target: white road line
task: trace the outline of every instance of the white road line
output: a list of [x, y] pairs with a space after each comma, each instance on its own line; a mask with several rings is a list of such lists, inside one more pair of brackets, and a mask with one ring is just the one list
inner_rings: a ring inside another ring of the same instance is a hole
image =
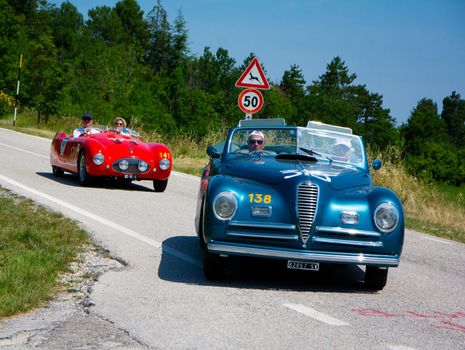
[[415, 348], [407, 347], [409, 346], [399, 345], [387, 345], [387, 348], [391, 350], [416, 350]]
[[20, 151], [34, 155], [42, 158], [49, 159], [49, 156], [45, 156], [41, 154], [40, 154], [30, 151], [19, 148], [9, 145], [2, 143], [0, 143], [0, 145], [5, 147]]
[[162, 244], [130, 229], [99, 216], [64, 201], [44, 193], [31, 188], [5, 176], [0, 175], [0, 180], [23, 190], [66, 208], [118, 231], [128, 236], [136, 239], [164, 252], [168, 253], [180, 259], [197, 267], [201, 267], [201, 262], [194, 258], [175, 249], [166, 246], [162, 246]]
[[427, 236], [420, 235], [420, 239], [421, 238], [429, 240], [436, 242], [445, 244], [450, 245], [455, 245], [453, 244], [455, 243], [444, 240], [440, 239]]
[[288, 308], [303, 314], [324, 323], [334, 326], [349, 326], [350, 324], [344, 321], [334, 318], [330, 316], [317, 311], [309, 307], [299, 304], [284, 304], [284, 306]]
[[172, 174], [181, 177], [189, 179], [198, 181], [200, 180], [200, 176], [190, 175], [192, 174], [187, 174], [175, 171], [172, 171], [171, 175]]

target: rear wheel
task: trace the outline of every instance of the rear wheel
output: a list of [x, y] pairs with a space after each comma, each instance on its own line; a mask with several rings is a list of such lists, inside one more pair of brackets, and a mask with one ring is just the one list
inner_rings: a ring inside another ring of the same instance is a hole
[[167, 186], [168, 180], [155, 180], [153, 181], [154, 191], [157, 192], [164, 192]]
[[58, 177], [59, 177], [63, 176], [64, 172], [63, 170], [55, 166], [52, 166], [52, 172], [53, 176]]
[[86, 167], [86, 158], [85, 153], [86, 152], [82, 151], [79, 156], [78, 169], [78, 177], [80, 185], [85, 186], [89, 186], [92, 181], [92, 177], [88, 173]]
[[366, 268], [365, 277], [365, 283], [367, 287], [373, 290], [382, 290], [386, 284], [387, 280], [388, 272], [388, 268], [386, 267], [367, 266]]

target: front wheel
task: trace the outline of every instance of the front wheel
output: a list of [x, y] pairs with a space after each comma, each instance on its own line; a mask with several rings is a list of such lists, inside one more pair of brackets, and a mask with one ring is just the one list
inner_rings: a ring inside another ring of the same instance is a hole
[[225, 258], [222, 258], [217, 254], [210, 253], [206, 247], [202, 249], [203, 255], [203, 271], [205, 276], [207, 280], [214, 281], [221, 280], [224, 276], [225, 262]]
[[157, 192], [164, 192], [167, 186], [168, 180], [153, 180], [154, 191]]
[[63, 176], [64, 172], [63, 170], [55, 166], [52, 166], [52, 172], [53, 176], [58, 177], [59, 177]]
[[85, 186], [89, 186], [92, 181], [92, 177], [88, 173], [86, 167], [86, 158], [84, 150], [80, 155], [79, 157], [78, 168], [78, 177], [80, 185]]
[[387, 267], [366, 266], [365, 279], [365, 283], [367, 287], [373, 290], [382, 290], [386, 284], [387, 283], [388, 269]]

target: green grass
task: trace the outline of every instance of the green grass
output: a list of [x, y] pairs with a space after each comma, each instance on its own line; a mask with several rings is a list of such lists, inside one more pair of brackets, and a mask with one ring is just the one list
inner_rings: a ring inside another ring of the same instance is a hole
[[62, 215], [48, 211], [32, 202], [0, 188], [0, 318], [10, 316], [42, 305], [53, 297], [60, 288], [57, 284], [57, 279], [60, 273], [66, 272], [70, 263], [75, 260], [84, 245], [88, 240], [86, 233], [78, 227], [76, 223], [63, 217]]

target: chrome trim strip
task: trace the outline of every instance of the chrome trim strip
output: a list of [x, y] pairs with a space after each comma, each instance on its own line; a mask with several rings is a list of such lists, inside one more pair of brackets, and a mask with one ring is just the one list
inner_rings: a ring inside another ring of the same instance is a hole
[[357, 241], [338, 239], [328, 238], [316, 237], [312, 237], [312, 242], [329, 244], [346, 245], [352, 246], [373, 247], [381, 247], [383, 246], [383, 242], [377, 241], [378, 242], [368, 241]]
[[277, 234], [263, 233], [249, 232], [227, 231], [226, 234], [228, 236], [240, 237], [257, 238], [268, 239], [289, 240], [298, 240], [298, 235], [289, 235]]
[[217, 253], [245, 255], [268, 258], [295, 259], [317, 262], [343, 263], [364, 264], [369, 264], [396, 267], [399, 263], [399, 256], [383, 256], [367, 255], [352, 253], [329, 253], [317, 251], [278, 250], [254, 246], [242, 246], [220, 243], [210, 242], [207, 246], [209, 251]]
[[346, 235], [351, 236], [372, 237], [377, 237], [377, 238], [381, 237], [381, 234], [373, 231], [360, 230], [338, 227], [334, 227], [318, 226], [315, 228], [317, 232], [321, 232], [333, 234]]
[[286, 230], [295, 231], [296, 229], [296, 225], [290, 224], [276, 223], [254, 222], [231, 221], [230, 221], [229, 224], [230, 227], [235, 227], [256, 228], [270, 229], [281, 230]]

